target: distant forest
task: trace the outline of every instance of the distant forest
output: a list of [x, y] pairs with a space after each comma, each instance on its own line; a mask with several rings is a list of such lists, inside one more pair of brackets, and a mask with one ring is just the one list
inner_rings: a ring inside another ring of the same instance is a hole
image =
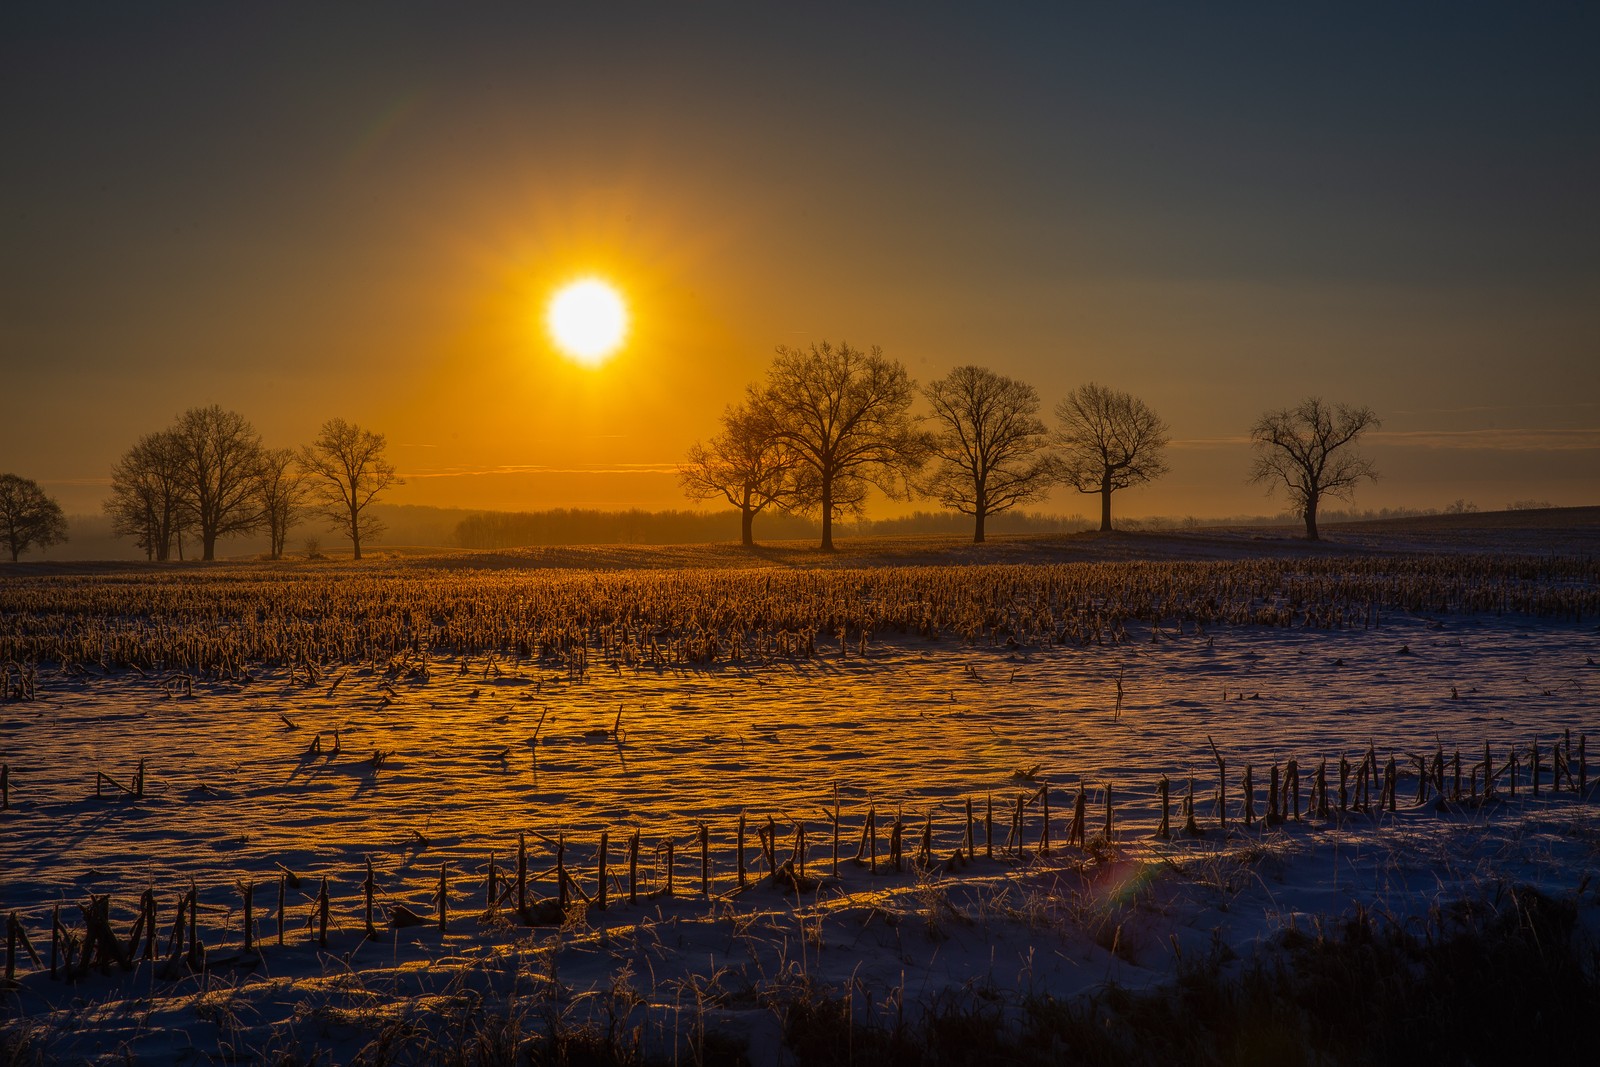
[[[714, 512], [626, 510], [557, 509], [533, 512], [486, 511], [469, 514], [455, 524], [449, 546], [477, 550], [500, 550], [520, 547], [595, 544], [686, 544], [737, 540], [741, 514], [732, 508]], [[970, 535], [971, 518], [951, 511], [919, 511], [901, 517], [836, 524], [846, 536]], [[988, 532], [1001, 535], [1077, 533], [1095, 529], [1095, 522], [1081, 514], [1066, 515], [1009, 512], [991, 517]], [[1124, 530], [1176, 530], [1218, 525], [1296, 525], [1302, 521], [1298, 515], [1283, 513], [1275, 516], [1243, 515], [1220, 518], [1160, 517], [1121, 520]], [[762, 518], [762, 540], [803, 540], [815, 538], [821, 526], [817, 520], [781, 512]], [[1399, 508], [1324, 512], [1326, 522], [1357, 521], [1439, 515], [1455, 508]], [[393, 535], [388, 540], [395, 544], [430, 543], [405, 541]], [[402, 524], [385, 518], [397, 529]]]
[[[677, 544], [738, 541], [740, 518], [738, 511], [552, 509], [543, 511], [513, 512], [376, 504], [373, 509], [388, 529], [374, 550], [392, 546], [499, 550], [527, 546], [587, 544]], [[70, 541], [40, 552], [42, 559], [142, 559], [145, 553], [126, 538], [117, 538], [106, 515], [68, 515]], [[840, 524], [841, 532], [853, 536], [970, 535], [970, 518], [953, 512], [919, 512], [901, 517]], [[990, 530], [997, 534], [1071, 533], [1094, 529], [1093, 521], [1080, 514], [1007, 513], [993, 517]], [[1223, 517], [1159, 517], [1122, 520], [1126, 530], [1163, 530], [1235, 525], [1297, 525], [1300, 517], [1284, 513], [1276, 515], [1239, 515]], [[293, 530], [285, 555], [302, 559], [314, 552], [340, 556], [348, 546], [319, 523], [307, 522]], [[1449, 514], [1476, 508], [1457, 504], [1441, 508], [1388, 508], [1325, 512], [1325, 522], [1343, 522]], [[815, 520], [777, 512], [762, 518], [762, 537], [773, 540], [808, 540], [816, 537], [820, 526]], [[243, 535], [227, 542], [227, 556], [251, 559], [269, 552], [267, 536]], [[1552, 506], [1545, 501], [1518, 501], [1506, 506], [1510, 511]], [[182, 558], [199, 558], [194, 545], [185, 541]]]
[[[740, 512], [730, 509], [714, 512], [682, 510], [648, 511], [637, 509], [619, 512], [576, 509], [556, 509], [536, 512], [482, 512], [471, 515], [456, 524], [454, 546], [469, 549], [503, 549], [533, 545], [612, 544], [616, 543], [679, 544], [736, 540], [739, 533]], [[855, 536], [970, 533], [971, 520], [961, 514], [949, 512], [920, 512], [899, 518], [839, 524]], [[994, 518], [989, 529], [997, 533], [1046, 533], [1075, 532], [1090, 528], [1084, 517], [1008, 513]], [[818, 535], [821, 526], [817, 520], [781, 512], [763, 517], [761, 531], [764, 540], [810, 539]]]

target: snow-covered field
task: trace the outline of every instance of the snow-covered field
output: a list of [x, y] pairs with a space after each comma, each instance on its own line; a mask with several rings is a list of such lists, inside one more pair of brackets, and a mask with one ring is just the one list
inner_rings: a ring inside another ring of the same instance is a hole
[[[36, 699], [0, 704], [0, 752], [10, 768], [10, 810], [0, 814], [1, 908], [18, 916], [44, 966], [17, 951], [18, 982], [4, 994], [10, 1051], [55, 1061], [370, 1060], [503, 1042], [545, 1026], [587, 1024], [638, 1035], [649, 1057], [702, 1055], [705, 1033], [747, 1043], [751, 1063], [785, 1062], [779, 1007], [786, 992], [851, 989], [862, 1022], [886, 1025], [959, 996], [995, 1003], [1170, 981], [1177, 959], [1227, 948], [1245, 957], [1287, 926], [1310, 931], [1360, 910], [1424, 931], [1446, 907], [1518, 883], [1576, 903], [1591, 930], [1600, 929], [1600, 810], [1593, 795], [1600, 716], [1600, 636], [1593, 623], [1488, 614], [1386, 612], [1372, 629], [1130, 624], [1120, 644], [1039, 646], [897, 635], [843, 646], [820, 635], [817, 658], [704, 666], [561, 669], [508, 655], [326, 665], [319, 675], [258, 666], [249, 683], [193, 681], [192, 690], [124, 671], [105, 677], [40, 672]], [[1271, 767], [1297, 759], [1306, 808], [1319, 761], [1359, 763], [1370, 746], [1399, 765], [1398, 809], [1241, 826], [1241, 774], [1250, 765], [1259, 816]], [[81, 934], [80, 904], [109, 893], [113, 930], [126, 938], [147, 887], [159, 905], [157, 958], [57, 982], [48, 977], [51, 909]], [[1466, 791], [1487, 740], [1498, 773], [1516, 745], [1520, 784], [1486, 804], [1418, 805], [1415, 757], [1461, 754]], [[574, 884], [565, 914], [543, 907], [533, 926], [513, 915], [518, 834], [527, 840], [530, 900], [554, 895], [557, 841]], [[176, 901], [196, 885], [205, 964], [168, 963]], [[1551, 790], [1551, 745], [1585, 742], [1589, 792]], [[771, 880], [757, 832], [773, 818], [780, 864], [805, 826], [804, 878]], [[1089, 848], [1065, 843], [1079, 787], [1086, 795]], [[326, 947], [309, 921], [323, 877], [332, 898]], [[371, 860], [379, 934], [364, 937], [362, 886]], [[1228, 827], [1218, 827], [1214, 745], [1227, 764]], [[877, 869], [856, 859], [869, 809], [877, 814]], [[1161, 776], [1172, 780], [1172, 838], [1157, 838]], [[905, 824], [905, 869], [889, 866], [890, 824], [898, 811]], [[251, 883], [256, 946], [243, 951], [242, 886]], [[1184, 834], [1181, 802], [1193, 778], [1201, 836]], [[638, 902], [628, 903], [628, 840], [639, 831]], [[597, 906], [600, 833], [607, 833], [608, 908]], [[734, 841], [744, 815], [748, 887], [738, 887]], [[1021, 856], [1008, 839], [1017, 798], [1026, 798]], [[434, 922], [441, 866], [449, 881], [447, 929]], [[1541, 749], [1543, 795], [1531, 796], [1527, 754]], [[396, 905], [428, 920], [397, 929], [386, 920]], [[703, 893], [699, 825], [709, 840], [709, 898]], [[1101, 843], [1107, 786], [1115, 814], [1111, 841]], [[964, 860], [968, 801], [975, 812], [972, 862]], [[663, 893], [667, 842], [674, 847], [673, 895]], [[124, 792], [145, 760], [144, 797]], [[993, 802], [993, 858], [987, 857], [984, 817]], [[927, 825], [933, 862], [915, 862]], [[491, 855], [500, 901], [488, 907]], [[1051, 848], [1042, 849], [1046, 785]], [[841, 813], [836, 876], [832, 816]], [[288, 906], [280, 946], [279, 889]]]

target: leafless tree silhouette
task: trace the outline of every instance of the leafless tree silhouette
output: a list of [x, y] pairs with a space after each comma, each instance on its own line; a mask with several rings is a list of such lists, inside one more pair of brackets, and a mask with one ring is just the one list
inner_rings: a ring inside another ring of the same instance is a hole
[[363, 541], [376, 538], [384, 529], [384, 525], [367, 511], [379, 494], [392, 485], [405, 484], [385, 457], [386, 441], [384, 435], [365, 430], [339, 417], [324, 422], [318, 437], [300, 452], [299, 462], [310, 482], [309, 494], [313, 509], [352, 543], [354, 559], [361, 560]]
[[1113, 492], [1151, 481], [1169, 471], [1163, 454], [1168, 441], [1166, 424], [1144, 402], [1127, 393], [1088, 383], [1072, 391], [1057, 405], [1056, 414], [1061, 423], [1056, 439], [1062, 449], [1063, 479], [1081, 493], [1101, 495], [1101, 531], [1112, 531], [1111, 504]]
[[685, 463], [679, 469], [679, 480], [686, 495], [695, 501], [721, 497], [741, 511], [741, 540], [744, 547], [753, 547], [753, 521], [758, 514], [770, 506], [783, 507], [796, 494], [794, 478], [799, 461], [792, 449], [767, 434], [761, 422], [746, 405], [730, 406], [722, 416], [723, 430], [706, 444], [696, 443], [689, 452]]
[[1253, 427], [1250, 434], [1256, 453], [1249, 480], [1267, 483], [1269, 495], [1281, 484], [1286, 488], [1291, 506], [1304, 518], [1307, 540], [1318, 540], [1317, 513], [1323, 495], [1350, 499], [1359, 480], [1377, 478], [1375, 467], [1355, 450], [1360, 436], [1381, 424], [1371, 408], [1328, 404], [1318, 397], [1309, 397], [1294, 407], [1264, 414]]
[[68, 540], [67, 524], [60, 505], [45, 493], [35, 481], [7, 472], [0, 475], [0, 537], [10, 552], [12, 562], [16, 562], [21, 554], [32, 548], [45, 548]]
[[804, 350], [779, 346], [764, 387], [750, 389], [748, 407], [771, 441], [794, 452], [799, 464], [794, 507], [803, 512], [820, 512], [822, 527], [821, 549], [833, 552], [832, 520], [843, 511], [861, 511], [869, 485], [876, 485], [892, 498], [910, 495], [909, 477], [926, 461], [931, 437], [919, 430], [910, 412], [915, 385], [899, 362], [885, 359], [877, 346], [868, 351], [822, 342]]
[[299, 467], [297, 454], [294, 449], [280, 448], [262, 450], [259, 477], [263, 517], [269, 536], [270, 557], [274, 560], [283, 558], [288, 532], [300, 521], [308, 488], [304, 473]]
[[137, 545], [146, 551], [148, 559], [164, 562], [170, 558], [174, 542], [178, 541], [181, 555], [181, 536], [189, 520], [182, 501], [183, 470], [175, 439], [170, 430], [144, 435], [112, 467], [111, 495], [103, 506], [117, 535], [135, 537]]
[[238, 414], [213, 405], [190, 409], [182, 414], [170, 432], [181, 472], [180, 501], [201, 538], [203, 560], [214, 560], [218, 538], [259, 529], [263, 521], [259, 494], [260, 438], [250, 423]]
[[977, 366], [962, 366], [922, 390], [932, 407], [939, 430], [932, 442], [933, 469], [918, 487], [944, 506], [974, 517], [974, 543], [984, 542], [986, 517], [1044, 497], [1059, 474], [1059, 466], [1046, 449], [1049, 429], [1037, 417], [1040, 400], [1032, 386]]

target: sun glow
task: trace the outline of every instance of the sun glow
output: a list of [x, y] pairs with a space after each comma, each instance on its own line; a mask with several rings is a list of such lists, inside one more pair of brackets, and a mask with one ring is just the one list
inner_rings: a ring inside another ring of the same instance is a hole
[[601, 365], [621, 346], [628, 328], [627, 309], [618, 291], [605, 281], [588, 277], [567, 285], [552, 296], [546, 315], [547, 327], [557, 346], [574, 361], [593, 368]]

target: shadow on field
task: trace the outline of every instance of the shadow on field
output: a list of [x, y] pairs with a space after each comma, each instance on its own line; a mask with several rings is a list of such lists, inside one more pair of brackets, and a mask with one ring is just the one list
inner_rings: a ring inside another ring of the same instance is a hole
[[1204, 959], [1180, 960], [1177, 980], [1168, 987], [1136, 993], [1112, 985], [1086, 1001], [1027, 998], [1018, 1021], [1010, 1024], [999, 1001], [978, 996], [926, 1005], [919, 1022], [894, 1026], [861, 1026], [862, 1008], [849, 997], [815, 993], [789, 1003], [784, 1016], [784, 1037], [800, 1064], [869, 1062], [880, 1067], [905, 1064], [1224, 1064], [1527, 1063], [1559, 1060], [1592, 1041], [1592, 1021], [1600, 1015], [1600, 950], [1579, 925], [1577, 906], [1528, 889], [1502, 889], [1494, 901], [1464, 902], [1442, 911], [1420, 934], [1362, 912], [1336, 930], [1288, 931], [1263, 958], [1238, 964], [1223, 946]]

